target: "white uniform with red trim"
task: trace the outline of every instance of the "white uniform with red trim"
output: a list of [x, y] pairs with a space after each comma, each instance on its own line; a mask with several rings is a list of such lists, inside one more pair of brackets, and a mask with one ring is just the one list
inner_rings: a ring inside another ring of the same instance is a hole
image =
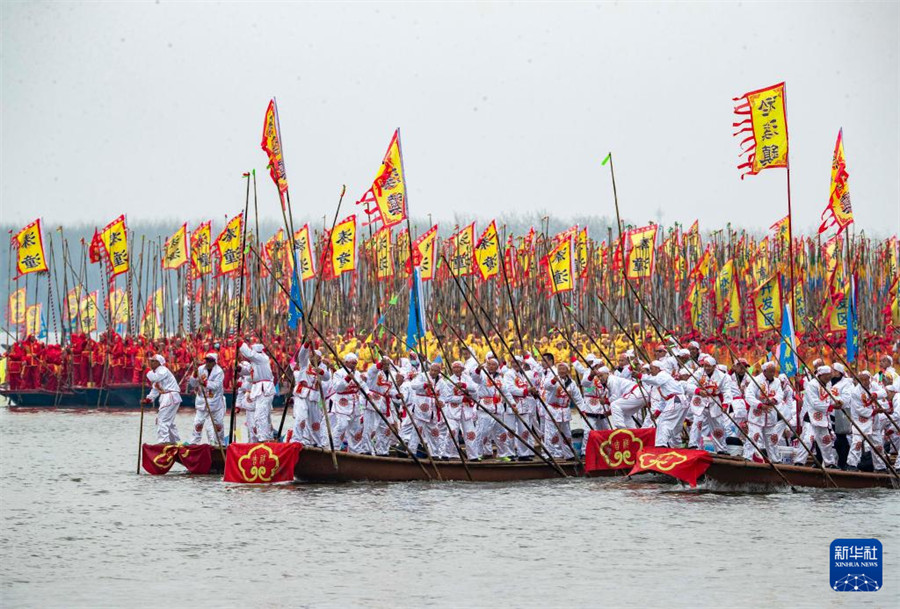
[[[477, 441], [476, 421], [478, 416], [475, 401], [476, 385], [464, 371], [461, 375], [451, 375], [444, 385], [444, 392], [442, 396], [443, 409], [454, 437], [458, 437], [460, 429], [462, 432], [467, 459], [476, 459], [481, 457], [480, 446]], [[447, 441], [443, 447], [442, 456], [453, 458], [458, 458], [457, 451], [448, 433]]]
[[447, 440], [447, 425], [442, 418], [438, 403], [442, 395], [447, 393], [445, 380], [439, 376], [435, 379], [427, 373], [422, 373], [413, 378], [410, 385], [413, 410], [412, 421], [419, 433], [412, 432], [408, 444], [411, 452], [415, 453], [420, 443], [419, 434], [427, 445], [428, 451], [433, 458], [441, 456], [444, 444]]
[[[873, 444], [883, 450], [884, 434], [884, 422], [880, 418], [884, 414], [873, 412], [876, 407], [884, 408], [886, 404], [887, 393], [881, 385], [872, 379], [867, 392], [861, 385], [854, 385], [850, 392], [850, 410], [852, 418], [858, 427]], [[873, 467], [877, 470], [885, 470], [886, 466], [883, 460], [878, 454], [871, 450], [871, 446], [865, 441], [862, 434], [854, 427], [847, 460], [847, 466], [857, 467], [863, 451], [868, 451], [872, 452]]]
[[540, 374], [534, 371], [519, 371], [509, 368], [504, 376], [503, 385], [505, 393], [509, 396], [511, 404], [518, 416], [514, 418], [510, 426], [522, 440], [513, 438], [516, 457], [534, 457], [534, 452], [526, 445], [533, 445], [535, 441], [532, 431], [536, 428], [537, 423], [536, 412], [538, 406], [537, 399], [531, 395], [531, 388], [539, 389], [540, 385]]
[[360, 394], [361, 388], [365, 386], [365, 382], [359, 371], [354, 370], [349, 373], [342, 367], [335, 371], [332, 377], [329, 397], [331, 406], [329, 417], [331, 423], [332, 435], [336, 450], [340, 450], [342, 443], [346, 441], [350, 452], [359, 453], [368, 452], [368, 442], [364, 435], [362, 404], [365, 400]]
[[319, 447], [329, 447], [322, 403], [323, 393], [327, 392], [327, 386], [331, 378], [331, 374], [327, 367], [322, 363], [315, 367], [311, 365], [308, 347], [302, 346], [297, 355], [297, 369], [293, 372], [294, 379], [293, 398], [294, 422], [292, 441]]
[[[811, 449], [814, 443], [818, 445], [822, 454], [824, 464], [834, 466], [837, 458], [834, 443], [835, 437], [831, 428], [830, 415], [834, 403], [832, 397], [839, 397], [839, 387], [823, 387], [817, 379], [813, 379], [806, 384], [803, 394], [804, 409], [808, 415], [809, 421], [804, 421], [800, 436]], [[796, 448], [794, 452], [794, 462], [801, 465], [805, 464], [808, 453], [802, 445]]]
[[656, 419], [656, 426], [655, 445], [659, 447], [681, 447], [681, 430], [684, 419], [689, 407], [689, 402], [685, 397], [684, 386], [667, 372], [662, 370], [655, 375], [646, 374], [641, 377], [643, 385], [660, 394], [660, 409], [652, 414]]
[[752, 383], [750, 374], [746, 371], [740, 379], [736, 372], [731, 372], [730, 377], [733, 392], [732, 401], [732, 416], [737, 424], [741, 424], [746, 422], [748, 418], [748, 408], [745, 397], [747, 387]]
[[195, 416], [191, 444], [197, 444], [201, 442], [203, 429], [207, 419], [211, 417], [217, 440], [210, 435], [210, 444], [224, 445], [224, 420], [226, 405], [223, 389], [224, 379], [224, 372], [217, 363], [210, 372], [204, 364], [198, 368], [197, 375], [189, 380], [189, 388], [195, 391]]
[[583, 444], [583, 453], [587, 443], [587, 434], [592, 430], [605, 430], [610, 429], [609, 417], [611, 413], [610, 407], [609, 390], [602, 382], [599, 374], [592, 373], [592, 370], [587, 370], [581, 378], [581, 385], [583, 390], [584, 404], [584, 412], [587, 416], [585, 422], [590, 429], [585, 429], [585, 440]]
[[610, 421], [613, 428], [635, 428], [641, 425], [634, 419], [641, 409], [649, 405], [646, 393], [635, 381], [625, 377], [610, 374], [606, 384], [609, 394], [611, 416]]
[[499, 370], [492, 376], [485, 370], [480, 371], [476, 370], [469, 376], [477, 386], [476, 399], [480, 407], [476, 424], [476, 438], [481, 456], [489, 458], [493, 456], [494, 447], [496, 443], [498, 457], [513, 457], [514, 453], [510, 436], [507, 430], [487, 413], [491, 413], [502, 422], [506, 409], [503, 390], [503, 378]]
[[[743, 396], [748, 408], [748, 414], [747, 418], [748, 428], [747, 434], [761, 449], [765, 449], [770, 458], [777, 461], [778, 454], [776, 446], [779, 444], [778, 425], [779, 420], [775, 410], [780, 408], [784, 401], [784, 391], [782, 382], [776, 377], [770, 381], [761, 373], [755, 377], [755, 383], [751, 381], [747, 386]], [[745, 439], [744, 444], [743, 457], [749, 460], [756, 455], [758, 460], [762, 460], [762, 455], [758, 454], [750, 442]]]
[[175, 420], [181, 401], [180, 389], [177, 381], [169, 369], [164, 365], [160, 365], [154, 370], [148, 370], [146, 377], [152, 386], [147, 398], [151, 400], [158, 399], [157, 430], [157, 437], [158, 443], [180, 443], [180, 438]]
[[390, 404], [397, 392], [393, 382], [379, 364], [373, 364], [368, 369], [366, 379], [369, 396], [384, 418], [377, 413], [372, 405], [367, 402], [364, 408], [364, 432], [375, 454], [379, 456], [387, 456], [393, 439], [393, 433], [390, 426], [385, 421], [394, 426], [395, 420]]
[[260, 442], [264, 442], [273, 440], [274, 432], [271, 421], [272, 403], [276, 392], [269, 357], [264, 351], [262, 345], [256, 343], [251, 347], [244, 343], [240, 346], [240, 353], [250, 364], [251, 370], [250, 375], [252, 386], [247, 401], [253, 403], [255, 408], [255, 421], [256, 433]]
[[556, 378], [546, 379], [543, 385], [543, 397], [553, 418], [544, 421], [544, 447], [553, 458], [571, 459], [575, 457], [569, 445], [571, 441], [571, 417], [570, 404], [573, 400], [579, 408], [583, 410], [583, 398], [575, 382], [570, 378], [561, 379], [562, 383], [558, 382]]
[[690, 401], [690, 408], [692, 415], [692, 421], [689, 440], [689, 446], [703, 449], [705, 434], [709, 436], [717, 452], [726, 452], [725, 433], [723, 406], [726, 395], [728, 381], [726, 375], [716, 368], [710, 376], [702, 367], [695, 370], [686, 383], [687, 395]]

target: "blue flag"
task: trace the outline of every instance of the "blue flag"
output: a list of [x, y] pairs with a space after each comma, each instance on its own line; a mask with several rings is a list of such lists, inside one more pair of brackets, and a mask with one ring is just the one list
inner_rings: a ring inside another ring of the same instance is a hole
[[291, 301], [289, 309], [288, 326], [291, 330], [296, 330], [300, 321], [304, 315], [301, 306], [301, 297], [299, 273], [300, 261], [299, 248], [294, 251], [294, 273], [292, 274], [291, 295]]
[[850, 300], [848, 305], [847, 314], [846, 347], [846, 358], [848, 363], [854, 363], [858, 352], [858, 331], [857, 326], [858, 322], [858, 318], [855, 294], [855, 283], [851, 278], [850, 285]]
[[795, 351], [796, 345], [796, 339], [793, 326], [791, 313], [789, 305], [785, 304], [782, 317], [782, 324], [781, 329], [782, 341], [779, 350], [779, 364], [781, 371], [789, 378], [796, 376], [798, 368], [797, 360]]
[[407, 330], [406, 345], [408, 349], [419, 349], [419, 341], [423, 339], [425, 335], [425, 320], [423, 299], [421, 297], [421, 281], [418, 273], [418, 269], [414, 267], [410, 290], [409, 318]]

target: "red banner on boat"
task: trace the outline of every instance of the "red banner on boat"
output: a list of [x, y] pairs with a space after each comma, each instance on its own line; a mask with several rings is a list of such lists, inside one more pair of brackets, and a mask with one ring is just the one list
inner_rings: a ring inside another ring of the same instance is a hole
[[685, 449], [678, 449], [662, 447], [654, 447], [641, 450], [637, 457], [637, 461], [629, 475], [647, 471], [654, 471], [666, 474], [688, 483], [694, 488], [696, 485], [697, 479], [705, 473], [712, 461], [712, 455], [705, 450]]
[[204, 475], [209, 473], [212, 465], [212, 445], [185, 445], [181, 446], [173, 444], [142, 444], [142, 468], [152, 475], [163, 475], [171, 469], [175, 462], [179, 462], [186, 467], [190, 473]]
[[294, 469], [297, 462], [302, 445], [298, 443], [233, 443], [228, 446], [226, 457], [224, 481], [228, 482], [249, 483], [266, 483], [292, 481], [294, 476]]
[[588, 435], [585, 462], [586, 471], [630, 469], [635, 465], [637, 454], [646, 447], [652, 447], [655, 442], [655, 427], [645, 429], [623, 429], [591, 431]]

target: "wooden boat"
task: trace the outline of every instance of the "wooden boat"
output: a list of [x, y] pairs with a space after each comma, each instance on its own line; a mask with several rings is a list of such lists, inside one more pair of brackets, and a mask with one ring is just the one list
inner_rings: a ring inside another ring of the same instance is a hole
[[[505, 462], [493, 459], [466, 463], [469, 472], [460, 460], [435, 461], [434, 466], [426, 459], [419, 459], [425, 470], [409, 458], [371, 456], [344, 452], [337, 452], [337, 469], [335, 469], [331, 452], [316, 447], [304, 447], [300, 453], [294, 474], [296, 480], [313, 482], [388, 481], [442, 480], [447, 481], [469, 481], [478, 482], [505, 482], [562, 478], [560, 472], [538, 458], [531, 462]], [[585, 476], [583, 470], [576, 460], [557, 461], [566, 476], [575, 477]], [[595, 477], [625, 476], [626, 471], [606, 470], [589, 473]]]
[[[59, 392], [41, 389], [18, 390], [0, 389], [0, 394], [9, 399], [12, 406], [31, 408], [54, 408], [52, 407], [87, 409], [94, 408], [127, 409], [140, 409], [140, 401], [147, 389], [138, 384], [119, 384], [100, 387], [91, 387], [73, 386]], [[194, 408], [196, 396], [192, 393], [182, 393], [182, 407]], [[273, 408], [284, 407], [284, 395], [277, 395], [273, 401]], [[232, 396], [230, 392], [225, 394], [227, 407], [231, 408]]]
[[[900, 488], [895, 477], [889, 473], [852, 472], [833, 469], [827, 469], [831, 481], [824, 475], [821, 469], [814, 467], [776, 464], [776, 467], [793, 486], [802, 487], [855, 489], [868, 488]], [[705, 479], [727, 486], [740, 487], [750, 485], [784, 486], [784, 480], [767, 463], [758, 463], [735, 457], [714, 456], [712, 462], [704, 475]]]

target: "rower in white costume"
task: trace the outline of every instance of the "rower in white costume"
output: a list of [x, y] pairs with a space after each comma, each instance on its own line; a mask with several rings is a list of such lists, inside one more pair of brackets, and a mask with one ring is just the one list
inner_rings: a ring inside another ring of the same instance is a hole
[[886, 471], [886, 465], [883, 459], [875, 452], [871, 448], [857, 428], [862, 431], [872, 444], [882, 450], [883, 446], [883, 422], [878, 415], [883, 414], [886, 406], [887, 392], [882, 386], [872, 379], [870, 371], [863, 371], [858, 374], [861, 383], [851, 388], [849, 402], [851, 415], [857, 426], [853, 430], [847, 461], [849, 471], [856, 471], [863, 451], [868, 451], [872, 452], [872, 460], [875, 471]]
[[196, 411], [191, 444], [199, 444], [202, 437], [202, 432], [207, 419], [211, 418], [216, 438], [216, 442], [219, 446], [224, 443], [224, 419], [226, 408], [224, 392], [224, 372], [218, 364], [218, 353], [212, 352], [205, 355], [205, 363], [197, 369], [197, 374], [189, 380], [188, 389], [195, 392], [195, 407]]
[[[732, 400], [732, 415], [736, 423], [746, 432], [747, 430], [748, 408], [745, 398], [746, 389], [752, 383], [750, 374], [747, 371], [749, 364], [745, 358], [740, 358], [733, 364], [733, 371], [730, 375], [732, 386], [732, 390], [734, 393]], [[743, 437], [738, 431], [738, 437]]]
[[[784, 401], [783, 385], [777, 375], [777, 365], [769, 360], [762, 365], [762, 373], [755, 377], [755, 382], [751, 381], [746, 387], [744, 399], [748, 408], [747, 427], [747, 435], [756, 445], [765, 450], [769, 458], [776, 459], [779, 440], [777, 424], [779, 420], [775, 410], [780, 408]], [[757, 454], [760, 461], [762, 457], [754, 448], [751, 442], [745, 439], [743, 453], [744, 458], [750, 460]]]
[[148, 395], [141, 401], [145, 404], [149, 404], [158, 398], [157, 431], [157, 437], [158, 443], [180, 443], [180, 438], [175, 421], [178, 409], [181, 403], [181, 397], [178, 383], [171, 371], [165, 366], [165, 360], [162, 355], [156, 354], [151, 357], [149, 362], [151, 370], [147, 372], [146, 377], [152, 386]]
[[533, 459], [535, 453], [526, 445], [533, 445], [535, 440], [531, 431], [537, 426], [536, 412], [538, 405], [537, 400], [538, 388], [541, 382], [541, 374], [531, 369], [530, 361], [516, 355], [503, 378], [504, 393], [510, 397], [510, 407], [506, 410], [514, 410], [518, 417], [511, 413], [513, 419], [506, 423], [522, 440], [514, 437], [515, 455], [520, 461], [529, 461]]
[[350, 452], [356, 453], [369, 452], [369, 443], [364, 433], [362, 409], [362, 403], [366, 400], [360, 395], [366, 383], [357, 368], [358, 358], [355, 353], [348, 353], [343, 360], [344, 366], [336, 370], [333, 375], [329, 394], [331, 404], [330, 419], [335, 450], [340, 450], [342, 443], [346, 440]]
[[[630, 366], [626, 366], [619, 374], [608, 373], [605, 378], [601, 375], [602, 382], [607, 387], [611, 413], [610, 422], [613, 428], [634, 428], [642, 426], [636, 419], [640, 414], [641, 409], [650, 405], [645, 392], [633, 379]], [[627, 372], [627, 377], [622, 373]]]
[[[476, 427], [476, 433], [481, 457], [491, 458], [496, 443], [498, 457], [508, 461], [514, 454], [511, 439], [508, 432], [494, 417], [502, 421], [506, 410], [505, 401], [510, 401], [503, 391], [503, 379], [499, 371], [499, 362], [495, 359], [487, 359], [484, 369], [476, 368], [470, 376], [477, 386], [476, 398], [480, 406]], [[488, 413], [495, 415], [492, 418]]]
[[446, 380], [441, 377], [441, 365], [438, 361], [429, 365], [428, 372], [417, 375], [411, 382], [412, 399], [414, 403], [413, 412], [413, 423], [419, 432], [411, 435], [408, 444], [410, 450], [414, 455], [420, 443], [419, 435], [423, 439], [432, 458], [441, 456], [445, 442], [449, 442], [446, 425], [441, 415], [443, 404], [439, 404], [442, 395], [446, 395], [449, 390], [446, 386]]
[[[835, 468], [837, 456], [834, 446], [834, 435], [831, 428], [829, 412], [834, 408], [840, 408], [840, 395], [837, 389], [832, 390], [829, 384], [832, 374], [832, 368], [822, 365], [816, 371], [816, 378], [806, 384], [803, 397], [804, 410], [807, 414], [800, 434], [807, 446], [813, 448], [813, 443], [818, 444], [826, 467]], [[794, 463], [801, 465], [805, 464], [808, 453], [801, 444], [794, 450]]]
[[[443, 408], [453, 436], [457, 438], [461, 429], [463, 437], [467, 459], [477, 459], [481, 457], [480, 446], [476, 441], [477, 437], [476, 423], [478, 415], [475, 401], [476, 385], [465, 371], [465, 367], [462, 361], [454, 361], [451, 365], [451, 374], [448, 382], [444, 385], [445, 393], [442, 397]], [[443, 447], [442, 456], [453, 458], [459, 458], [456, 449], [448, 435], [448, 440]]]
[[249, 362], [243, 361], [239, 363], [237, 386], [236, 403], [237, 412], [243, 410], [245, 413], [245, 421], [244, 426], [247, 433], [246, 441], [253, 444], [259, 440], [256, 431], [255, 406], [253, 402], [247, 401], [252, 388], [251, 369]]
[[648, 374], [642, 375], [641, 379], [644, 386], [656, 391], [660, 394], [660, 407], [658, 411], [653, 413], [656, 423], [655, 445], [659, 447], [681, 447], [681, 428], [690, 403], [685, 399], [684, 386], [673, 378], [671, 374], [664, 370], [665, 363], [655, 359], [650, 365]]
[[323, 409], [321, 402], [331, 380], [331, 372], [322, 359], [322, 352], [312, 349], [312, 344], [306, 343], [298, 351], [296, 359], [296, 368], [293, 373], [294, 379], [294, 387], [292, 392], [294, 419], [294, 424], [291, 441], [319, 447], [328, 446], [327, 429], [325, 429]]
[[[364, 407], [364, 432], [375, 455], [382, 456], [387, 456], [393, 439], [393, 433], [390, 426], [385, 421], [394, 426], [395, 421], [391, 407], [391, 403], [397, 391], [391, 376], [393, 361], [387, 356], [370, 366], [366, 374], [366, 382], [371, 403], [367, 402]], [[384, 416], [379, 416], [378, 411]]]
[[660, 370], [667, 373], [674, 378], [674, 376], [681, 366], [676, 356], [670, 353], [665, 344], [658, 344], [654, 351], [655, 359], [661, 363]]
[[723, 411], [725, 394], [728, 382], [726, 375], [717, 368], [716, 360], [711, 355], [705, 355], [700, 359], [701, 368], [693, 372], [687, 383], [692, 419], [689, 442], [690, 447], [703, 449], [704, 443], [704, 429], [708, 429], [713, 444], [717, 453], [726, 453], [724, 417]]
[[251, 370], [250, 377], [252, 385], [247, 402], [252, 403], [255, 409], [255, 427], [259, 442], [267, 442], [273, 439], [274, 432], [271, 420], [272, 403], [276, 392], [269, 356], [265, 353], [263, 345], [259, 343], [248, 345], [250, 339], [246, 338], [240, 349], [240, 355], [250, 364]]
[[557, 376], [545, 381], [542, 388], [544, 401], [549, 408], [552, 419], [546, 419], [544, 427], [544, 447], [552, 458], [572, 459], [574, 455], [570, 447], [571, 439], [571, 416], [570, 405], [573, 401], [579, 410], [584, 410], [583, 397], [578, 389], [577, 384], [570, 376], [570, 370], [568, 364], [562, 362], [557, 365]]
[[[584, 404], [583, 414], [587, 427], [584, 432], [588, 435], [591, 430], [605, 430], [610, 429], [609, 417], [611, 413], [608, 387], [601, 381], [601, 374], [609, 374], [609, 368], [603, 365], [602, 360], [594, 359], [591, 366], [581, 378], [581, 385], [583, 390]], [[586, 452], [587, 442], [586, 434], [582, 446], [582, 452]]]

